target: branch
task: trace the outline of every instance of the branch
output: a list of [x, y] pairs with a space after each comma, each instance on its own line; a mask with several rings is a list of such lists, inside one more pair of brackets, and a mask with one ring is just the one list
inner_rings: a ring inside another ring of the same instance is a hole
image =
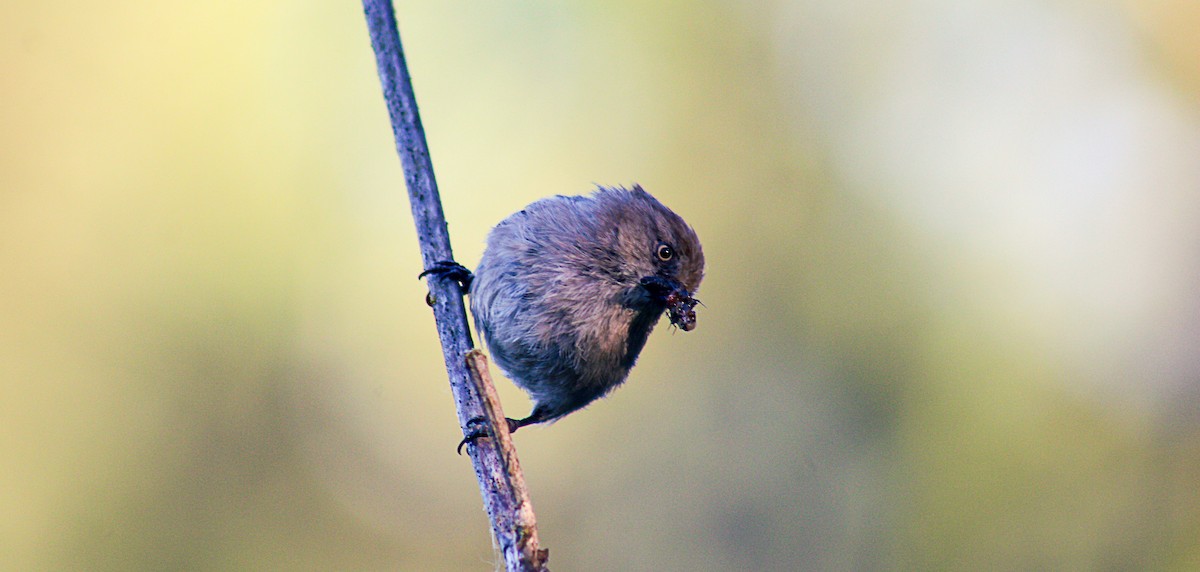
[[[546, 570], [547, 551], [539, 548], [535, 517], [505, 418], [488, 373], [486, 356], [473, 348], [461, 291], [455, 282], [431, 276], [428, 281], [430, 297], [461, 428], [467, 435], [469, 419], [486, 418], [495, 438], [479, 439], [474, 446], [468, 447], [492, 528], [494, 540], [499, 547], [508, 572], [538, 572]], [[363, 0], [371, 40], [399, 155], [401, 159], [424, 266], [429, 269], [435, 262], [453, 260], [448, 231], [392, 7], [391, 0]]]

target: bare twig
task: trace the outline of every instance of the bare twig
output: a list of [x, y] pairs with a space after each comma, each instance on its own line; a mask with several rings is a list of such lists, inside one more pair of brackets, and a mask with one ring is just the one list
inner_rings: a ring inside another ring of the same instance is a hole
[[[457, 284], [433, 275], [428, 281], [432, 305], [460, 424], [467, 435], [469, 419], [486, 418], [494, 435], [493, 439], [479, 439], [474, 446], [468, 447], [497, 545], [510, 572], [544, 571], [548, 552], [538, 547], [536, 520], [508, 428], [488, 372], [486, 357], [473, 347], [461, 292]], [[369, 31], [398, 152], [401, 158], [424, 265], [428, 269], [436, 262], [453, 260], [448, 232], [419, 115], [390, 0], [363, 0]]]

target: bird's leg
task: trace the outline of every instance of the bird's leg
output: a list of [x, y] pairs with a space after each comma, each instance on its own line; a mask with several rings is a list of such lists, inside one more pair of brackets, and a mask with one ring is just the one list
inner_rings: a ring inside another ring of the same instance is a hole
[[[485, 417], [475, 417], [468, 421], [467, 426], [469, 430], [463, 440], [458, 444], [457, 449], [458, 454], [461, 455], [462, 449], [467, 443], [473, 443], [480, 438], [494, 437]], [[524, 426], [541, 422], [541, 418], [537, 413], [523, 419], [519, 419], [505, 418], [509, 428], [509, 434], [514, 433], [520, 428]]]
[[418, 279], [424, 278], [427, 275], [432, 275], [437, 277], [450, 279], [458, 283], [463, 293], [467, 293], [469, 290], [474, 277], [473, 273], [465, 267], [455, 261], [449, 260], [435, 262], [431, 267], [426, 269], [418, 275]]

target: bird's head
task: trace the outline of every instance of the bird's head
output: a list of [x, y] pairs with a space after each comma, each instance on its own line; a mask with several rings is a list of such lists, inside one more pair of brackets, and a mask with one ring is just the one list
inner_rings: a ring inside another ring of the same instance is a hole
[[682, 218], [663, 205], [639, 186], [635, 185], [632, 190], [616, 189], [600, 189], [594, 197], [605, 207], [601, 209], [614, 226], [616, 237], [616, 249], [621, 258], [621, 274], [633, 280], [628, 298], [632, 305], [659, 312], [666, 311], [670, 322], [684, 331], [690, 331], [696, 327], [695, 306], [700, 303], [694, 296], [704, 275], [704, 256], [697, 234]]

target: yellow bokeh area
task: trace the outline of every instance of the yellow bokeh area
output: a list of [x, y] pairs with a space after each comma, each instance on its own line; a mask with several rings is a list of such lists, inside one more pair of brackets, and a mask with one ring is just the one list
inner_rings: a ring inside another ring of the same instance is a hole
[[[515, 436], [553, 570], [1200, 570], [1200, 41], [1200, 12], [1192, 1], [1064, 2], [1025, 0], [902, 2], [401, 2], [396, 8], [457, 258], [473, 267], [491, 225], [539, 197], [638, 182], [696, 227], [708, 261], [697, 330], [686, 333], [659, 325], [626, 386], [586, 410]], [[324, 2], [13, 2], [0, 13], [0, 570], [492, 570], [497, 563], [470, 462], [453, 451], [461, 437], [425, 292], [414, 229], [360, 4]], [[527, 414], [527, 397], [494, 372], [509, 415]]]

